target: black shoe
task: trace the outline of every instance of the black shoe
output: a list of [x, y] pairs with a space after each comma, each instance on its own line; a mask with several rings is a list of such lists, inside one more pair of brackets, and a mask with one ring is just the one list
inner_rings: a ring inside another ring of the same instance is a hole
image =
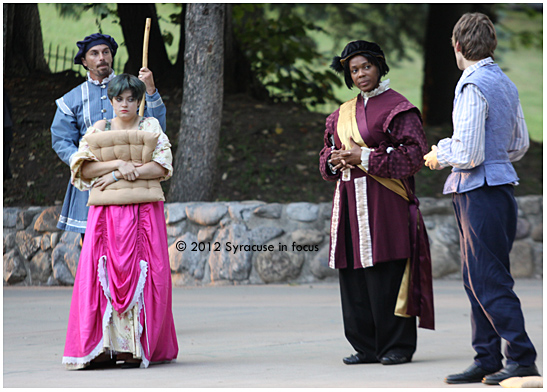
[[537, 368], [535, 364], [528, 366], [522, 366], [516, 363], [512, 363], [507, 365], [501, 370], [493, 374], [487, 376], [481, 381], [485, 384], [490, 385], [497, 385], [502, 381], [509, 378], [516, 377], [540, 376]]
[[478, 366], [474, 363], [461, 373], [455, 374], [450, 375], [445, 378], [445, 382], [449, 384], [455, 384], [472, 383], [481, 382], [485, 376], [486, 376], [495, 372], [490, 372], [483, 369]]
[[90, 370], [94, 370], [101, 369], [112, 368], [116, 366], [116, 357], [114, 356], [113, 358], [105, 360], [99, 361], [93, 360], [83, 369]]
[[347, 365], [361, 364], [370, 363], [378, 363], [379, 361], [375, 358], [369, 358], [365, 356], [365, 354], [360, 353], [356, 353], [356, 354], [343, 358], [343, 363]]
[[121, 366], [122, 369], [139, 368], [141, 363], [141, 361], [134, 361], [136, 362], [130, 361], [132, 362], [125, 361]]
[[390, 365], [401, 364], [406, 363], [411, 361], [411, 357], [408, 357], [402, 354], [393, 352], [394, 353], [388, 353], [380, 359], [380, 362], [384, 365]]

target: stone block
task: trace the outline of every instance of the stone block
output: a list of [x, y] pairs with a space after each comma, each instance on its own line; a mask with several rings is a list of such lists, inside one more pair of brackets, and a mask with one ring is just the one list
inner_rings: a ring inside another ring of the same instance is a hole
[[13, 284], [18, 283], [22, 281], [27, 277], [27, 273], [24, 260], [16, 249], [14, 249], [3, 255], [3, 280], [9, 284]]
[[232, 226], [220, 229], [214, 241], [221, 243], [221, 250], [210, 252], [208, 263], [209, 264], [211, 281], [215, 283], [222, 280], [237, 281], [243, 281], [248, 279], [252, 266], [252, 251], [248, 251], [243, 248], [250, 247], [252, 243], [249, 232], [244, 225], [238, 224], [233, 224]]
[[261, 226], [251, 230], [250, 236], [254, 244], [258, 244], [260, 245], [265, 244], [270, 241], [284, 234], [284, 230], [280, 228], [267, 226]]
[[67, 266], [72, 275], [72, 277], [75, 277], [77, 272], [77, 268], [79, 263], [80, 253], [80, 247], [77, 245], [73, 244], [71, 245], [67, 245], [67, 249], [68, 249], [64, 256], [64, 259]]
[[290, 219], [302, 222], [312, 222], [318, 219], [319, 213], [319, 209], [318, 205], [310, 203], [304, 202], [300, 202], [296, 203], [292, 203], [287, 206], [286, 211], [287, 215]]
[[423, 216], [424, 224], [428, 232], [433, 230], [436, 228], [436, 224], [435, 219], [432, 219], [431, 216]]
[[269, 204], [263, 205], [254, 209], [253, 213], [257, 216], [262, 218], [273, 219], [278, 219], [281, 217], [282, 211], [282, 205], [278, 203], [273, 203]]
[[540, 214], [542, 210], [542, 196], [538, 195], [531, 195], [529, 196], [521, 196], [516, 198], [518, 204], [519, 212], [525, 215], [533, 215]]
[[210, 226], [218, 224], [223, 217], [228, 213], [228, 209], [225, 205], [217, 203], [200, 203], [192, 205], [186, 207], [186, 212], [188, 219], [200, 225], [206, 226]]
[[40, 251], [34, 255], [30, 262], [29, 267], [30, 272], [32, 280], [32, 283], [38, 282], [43, 283], [47, 283], [53, 271], [52, 270], [51, 256], [49, 252]]
[[319, 279], [323, 279], [331, 277], [337, 277], [339, 272], [335, 269], [329, 267], [329, 248], [328, 244], [324, 247], [310, 260], [310, 270], [313, 275]]
[[51, 244], [51, 233], [45, 233], [41, 238], [41, 240], [40, 247], [42, 251], [46, 251], [52, 247]]
[[299, 275], [304, 261], [304, 256], [300, 253], [285, 252], [276, 250], [272, 252], [267, 251], [259, 253], [255, 263], [257, 271], [262, 280], [266, 283], [284, 282], [296, 279]]
[[60, 233], [58, 232], [53, 232], [52, 234], [51, 232], [50, 238], [51, 244], [51, 248], [55, 248], [59, 241], [60, 237]]
[[[192, 243], [197, 241], [197, 237], [191, 233], [186, 233], [186, 234], [178, 238], [176, 242], [169, 247], [169, 256], [171, 271], [178, 273], [185, 272], [195, 278], [200, 280], [203, 278], [204, 274], [205, 261], [209, 252], [208, 246], [202, 251], [200, 251], [198, 246], [194, 252]], [[177, 244], [180, 241], [184, 241], [186, 245], [186, 250], [181, 250]]]
[[3, 236], [3, 253], [5, 253], [13, 249], [16, 245], [16, 232], [9, 232], [4, 231]]
[[218, 224], [221, 228], [222, 228], [226, 227], [232, 224], [232, 220], [229, 215], [227, 215], [223, 217]]
[[40, 237], [34, 237], [29, 233], [25, 231], [19, 231], [16, 235], [16, 242], [20, 255], [27, 260], [28, 260], [37, 252], [40, 247]]
[[324, 235], [320, 231], [312, 229], [301, 229], [294, 231], [291, 235], [292, 240], [298, 245], [316, 245], [321, 243], [324, 239]]
[[533, 243], [532, 248], [533, 246], [534, 262], [534, 273], [535, 277], [543, 278], [543, 247], [542, 243]]
[[446, 245], [459, 244], [459, 231], [456, 224], [455, 220], [449, 219], [445, 219], [438, 223], [437, 224], [434, 233], [434, 240]]
[[17, 214], [17, 221], [16, 226], [17, 230], [23, 230], [27, 228], [33, 221], [35, 216], [40, 213], [41, 213], [42, 209], [38, 208], [31, 208], [21, 211]]
[[3, 227], [8, 228], [16, 228], [17, 221], [17, 217], [20, 210], [19, 208], [15, 207], [7, 207], [3, 208]]
[[543, 242], [543, 230], [542, 223], [539, 223], [532, 229], [531, 236], [532, 239], [537, 242]]
[[515, 241], [512, 249], [510, 255], [510, 263], [511, 273], [514, 278], [528, 278], [533, 276], [534, 270], [534, 265], [533, 252], [532, 245], [526, 241]]
[[430, 249], [432, 264], [432, 274], [433, 278], [441, 278], [461, 271], [461, 265], [459, 247], [455, 245], [448, 245], [435, 241], [431, 244]]
[[66, 244], [70, 246], [80, 246], [81, 244], [82, 238], [80, 233], [70, 232], [71, 231], [66, 231], [61, 235], [60, 240], [60, 242]]
[[66, 254], [71, 252], [71, 251], [68, 245], [64, 243], [60, 243], [53, 251], [51, 256], [52, 262], [53, 277], [62, 285], [74, 285], [74, 277], [71, 272], [65, 260]]
[[525, 238], [529, 235], [530, 231], [531, 225], [527, 220], [522, 218], [517, 218], [516, 240]]
[[170, 237], [178, 237], [183, 234], [184, 230], [183, 225], [179, 224], [175, 225], [168, 225], [166, 231], [167, 229], [167, 235]]
[[321, 203], [320, 206], [321, 212], [321, 216], [323, 219], [330, 220], [332, 215], [332, 203]]
[[420, 204], [419, 208], [423, 216], [438, 215], [453, 215], [453, 211], [452, 204], [450, 198], [443, 198], [439, 199], [428, 197], [419, 198]]
[[264, 202], [248, 201], [238, 202], [228, 203], [228, 212], [232, 220], [239, 221], [248, 221], [251, 216], [256, 208], [265, 204]]
[[197, 241], [200, 242], [210, 242], [213, 240], [214, 236], [217, 231], [217, 227], [212, 226], [214, 227], [205, 227], [199, 230], [197, 237]]
[[50, 207], [44, 210], [39, 216], [34, 225], [34, 230], [38, 232], [48, 232], [61, 231], [57, 227], [57, 225], [62, 208], [61, 206], [53, 206], [55, 207]]
[[165, 206], [164, 210], [165, 214], [166, 222], [168, 225], [176, 223], [181, 221], [187, 218], [186, 209], [187, 203], [169, 203], [164, 205]]

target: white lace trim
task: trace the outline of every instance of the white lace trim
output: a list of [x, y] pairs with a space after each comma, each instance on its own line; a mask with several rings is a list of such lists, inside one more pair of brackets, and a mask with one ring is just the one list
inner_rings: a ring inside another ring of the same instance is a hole
[[133, 297], [129, 305], [126, 310], [123, 314], [125, 313], [135, 305], [142, 295], [146, 281], [147, 274], [148, 270], [148, 264], [146, 261], [142, 260], [140, 262], [140, 268], [141, 270], [139, 278], [136, 289]]
[[[84, 357], [69, 357], [63, 356], [62, 363], [62, 364], [69, 365], [83, 365], [90, 362], [93, 359], [100, 355], [103, 351], [103, 339], [102, 337], [98, 345], [94, 348], [90, 354]], [[76, 367], [79, 368], [81, 367]]]
[[[133, 307], [135, 302], [139, 298], [142, 300], [138, 301], [138, 320], [139, 329], [137, 342], [139, 344], [142, 355], [142, 360], [139, 368], [147, 368], [149, 365], [149, 359], [145, 357], [145, 352], [142, 347], [141, 338], [143, 330], [143, 325], [140, 321], [141, 310], [143, 310], [144, 318], [144, 323], [146, 327], [146, 337], [148, 348], [148, 355], [150, 355], [150, 351], [148, 335], [148, 327], [146, 317], [146, 311], [144, 301], [144, 297], [143, 293], [147, 275], [148, 269], [148, 263], [141, 259], [140, 264], [141, 272], [138, 283], [132, 303]], [[132, 308], [130, 306], [128, 309]]]
[[[104, 350], [103, 344], [105, 331], [111, 318], [113, 309], [110, 298], [111, 294], [108, 284], [106, 264], [106, 254], [98, 260], [98, 278], [103, 290], [103, 292], [107, 300], [107, 304], [102, 322], [102, 326], [103, 336], [97, 346], [93, 349], [91, 353], [84, 357], [63, 357], [62, 364], [75, 364], [79, 365], [88, 363], [102, 353]], [[130, 309], [138, 302], [138, 319], [139, 331], [137, 341], [140, 346], [142, 355], [141, 368], [147, 368], [150, 362], [146, 357], [140, 340], [143, 330], [143, 325], [140, 321], [140, 313], [144, 306], [144, 297], [143, 292], [148, 270], [148, 263], [144, 260], [140, 260], [140, 266], [141, 270], [136, 290], [132, 300], [126, 311]], [[146, 329], [148, 332], [148, 327], [146, 321], [146, 313], [144, 313]], [[150, 354], [149, 342], [147, 333], [148, 354]], [[140, 297], [141, 301], [137, 301]]]
[[98, 275], [99, 281], [103, 289], [103, 292], [107, 300], [107, 304], [102, 322], [102, 326], [103, 336], [97, 346], [93, 349], [91, 353], [84, 357], [63, 357], [62, 362], [64, 364], [75, 364], [79, 365], [88, 363], [99, 355], [104, 351], [104, 332], [108, 325], [108, 322], [112, 314], [112, 307], [110, 299], [110, 292], [107, 281], [107, 272], [105, 267], [106, 259], [106, 255], [104, 255], [98, 259]]
[[116, 76], [114, 71], [113, 69], [109, 76], [102, 80], [104, 81], [100, 82], [97, 80], [92, 79], [90, 76], [90, 72], [88, 70], [87, 75], [87, 81], [98, 86], [102, 85], [100, 84], [105, 84], [109, 82]]
[[367, 99], [381, 94], [390, 89], [389, 85], [390, 83], [390, 79], [389, 79], [382, 81], [376, 89], [366, 92], [361, 91], [360, 93], [363, 98]]

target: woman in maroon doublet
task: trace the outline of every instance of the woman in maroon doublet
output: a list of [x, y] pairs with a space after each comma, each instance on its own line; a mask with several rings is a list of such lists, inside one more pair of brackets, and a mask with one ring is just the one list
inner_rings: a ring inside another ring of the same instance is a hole
[[415, 352], [417, 336], [416, 318], [419, 318], [419, 327], [434, 329], [432, 279], [428, 238], [418, 206], [419, 202], [414, 193], [414, 175], [423, 166], [423, 156], [428, 150], [419, 110], [404, 97], [389, 87], [389, 80], [379, 81], [389, 71], [383, 51], [377, 44], [365, 41], [352, 41], [345, 47], [340, 57], [335, 57], [331, 67], [344, 75], [347, 88], [357, 87], [361, 91], [357, 97], [345, 103], [327, 118], [323, 149], [320, 154], [320, 170], [324, 180], [337, 181], [332, 208], [329, 266], [339, 270], [342, 307], [345, 335], [357, 353], [342, 360], [347, 364], [378, 363], [388, 365], [409, 362]]

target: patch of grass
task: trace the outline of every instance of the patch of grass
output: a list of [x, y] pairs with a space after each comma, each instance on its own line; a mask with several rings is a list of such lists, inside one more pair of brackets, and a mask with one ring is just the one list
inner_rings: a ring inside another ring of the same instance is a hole
[[[38, 5], [41, 21], [44, 49], [48, 49], [50, 42], [54, 48], [59, 44], [62, 48], [67, 47], [69, 56], [71, 49], [77, 49], [76, 42], [93, 33], [99, 32], [95, 16], [91, 10], [82, 12], [79, 19], [72, 17], [61, 17], [58, 12], [54, 3], [39, 3]], [[180, 27], [168, 22], [170, 14], [179, 12], [181, 8], [171, 3], [167, 3], [161, 4], [159, 3], [155, 5], [159, 19], [159, 23], [162, 34], [169, 33], [173, 36], [173, 41], [171, 45], [166, 45], [167, 54], [173, 63], [176, 59], [180, 34]], [[113, 36], [119, 46], [116, 57], [116, 64], [124, 65], [128, 58], [127, 50], [124, 41], [121, 26], [113, 16], [110, 15], [101, 22], [102, 33]], [[146, 20], [135, 22], [144, 25]], [[115, 5], [110, 3], [110, 8], [115, 10]], [[123, 70], [115, 70], [119, 73]]]
[[[508, 39], [501, 38], [496, 53], [496, 60], [517, 87], [531, 139], [541, 143], [543, 139], [543, 54], [541, 49], [523, 47], [522, 45], [512, 46]], [[513, 31], [529, 30], [537, 32], [543, 30], [543, 18], [540, 14], [536, 18], [530, 19], [520, 12], [508, 11], [502, 15], [501, 22]]]

